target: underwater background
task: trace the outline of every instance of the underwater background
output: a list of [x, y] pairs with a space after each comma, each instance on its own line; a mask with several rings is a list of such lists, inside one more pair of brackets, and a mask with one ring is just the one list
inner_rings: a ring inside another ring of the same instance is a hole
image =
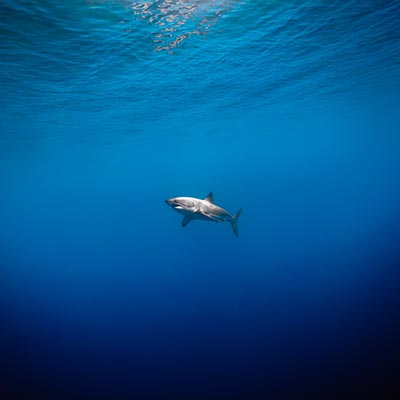
[[[98, 0], [0, 0], [0, 400], [67, 399], [399, 399], [400, 325], [400, 2], [392, 1], [178, 0], [118, 1]], [[228, 225], [196, 221], [182, 229], [181, 218], [163, 200], [177, 196], [205, 197], [212, 190], [215, 202], [232, 213], [243, 207], [237, 239]]]

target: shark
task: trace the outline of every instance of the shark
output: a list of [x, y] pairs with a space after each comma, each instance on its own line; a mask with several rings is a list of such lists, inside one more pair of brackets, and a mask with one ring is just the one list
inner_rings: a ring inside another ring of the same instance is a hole
[[176, 197], [165, 200], [165, 202], [177, 212], [184, 216], [181, 223], [182, 227], [186, 227], [192, 220], [201, 220], [219, 223], [222, 222], [226, 222], [230, 223], [235, 235], [239, 237], [238, 230], [238, 220], [242, 210], [241, 208], [233, 215], [221, 207], [215, 204], [213, 198], [213, 193], [211, 192], [203, 199], [191, 197]]

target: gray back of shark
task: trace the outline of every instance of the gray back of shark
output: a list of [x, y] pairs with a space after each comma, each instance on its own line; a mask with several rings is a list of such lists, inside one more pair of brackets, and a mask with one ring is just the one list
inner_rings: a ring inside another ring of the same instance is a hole
[[238, 236], [238, 227], [237, 222], [242, 210], [241, 209], [232, 215], [224, 209], [214, 204], [212, 191], [211, 191], [206, 198], [202, 199], [190, 197], [177, 197], [166, 200], [166, 203], [170, 205], [174, 210], [183, 215], [182, 226], [185, 227], [193, 220], [204, 220], [218, 223], [221, 222], [226, 222], [230, 223], [236, 236]]

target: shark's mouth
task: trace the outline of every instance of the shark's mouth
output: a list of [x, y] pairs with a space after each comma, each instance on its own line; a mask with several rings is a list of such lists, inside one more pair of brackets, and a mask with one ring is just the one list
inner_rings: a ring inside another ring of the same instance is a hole
[[165, 202], [173, 208], [176, 209], [181, 209], [183, 208], [181, 204], [173, 202], [172, 200], [165, 200]]

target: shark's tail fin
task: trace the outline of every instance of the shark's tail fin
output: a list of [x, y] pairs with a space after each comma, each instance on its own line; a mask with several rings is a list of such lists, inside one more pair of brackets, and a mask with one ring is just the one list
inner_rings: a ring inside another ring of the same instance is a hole
[[239, 236], [238, 231], [238, 225], [237, 225], [239, 217], [242, 211], [242, 209], [239, 209], [233, 216], [231, 224], [233, 230], [235, 235], [238, 236]]

